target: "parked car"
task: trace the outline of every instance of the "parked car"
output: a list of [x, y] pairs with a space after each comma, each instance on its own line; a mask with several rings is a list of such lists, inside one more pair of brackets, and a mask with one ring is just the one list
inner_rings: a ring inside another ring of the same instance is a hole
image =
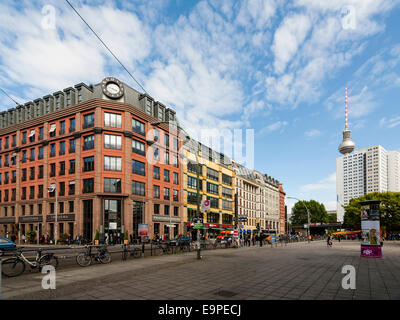
[[9, 238], [0, 237], [0, 256], [1, 256], [7, 251], [11, 251], [16, 250], [16, 246], [15, 243], [8, 239]]
[[192, 241], [193, 240], [189, 237], [185, 236], [179, 236], [179, 237], [170, 241], [170, 245], [180, 246], [181, 245], [190, 245]]

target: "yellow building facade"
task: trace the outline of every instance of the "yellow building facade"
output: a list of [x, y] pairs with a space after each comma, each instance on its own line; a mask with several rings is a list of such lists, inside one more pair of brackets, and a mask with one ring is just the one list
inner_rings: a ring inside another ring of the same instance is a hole
[[184, 150], [185, 154], [185, 162], [183, 166], [183, 184], [184, 220], [185, 230], [190, 232], [194, 224], [194, 219], [198, 217], [197, 210], [197, 161], [200, 165], [200, 202], [206, 199], [210, 201], [210, 209], [205, 213], [200, 215], [203, 220], [203, 227], [201, 233], [211, 239], [215, 238], [219, 235], [225, 235], [227, 231], [233, 231], [235, 224], [235, 174], [232, 168], [232, 164], [229, 159], [218, 153], [200, 144], [193, 144], [189, 147], [185, 146]]

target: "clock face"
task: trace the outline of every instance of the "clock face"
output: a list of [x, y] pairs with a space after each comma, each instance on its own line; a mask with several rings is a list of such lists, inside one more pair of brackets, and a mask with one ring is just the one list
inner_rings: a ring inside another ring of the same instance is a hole
[[119, 80], [115, 78], [109, 77], [110, 78], [105, 78], [102, 82], [102, 90], [104, 94], [105, 95], [109, 98], [114, 99], [118, 99], [122, 97], [124, 93], [124, 89], [123, 85]]
[[120, 91], [120, 89], [118, 85], [114, 83], [109, 83], [108, 85], [107, 83], [106, 90], [109, 92], [113, 94], [118, 94]]

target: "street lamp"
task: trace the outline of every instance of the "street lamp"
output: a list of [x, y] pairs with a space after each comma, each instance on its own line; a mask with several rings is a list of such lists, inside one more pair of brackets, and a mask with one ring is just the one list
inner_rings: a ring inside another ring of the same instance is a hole
[[56, 198], [55, 207], [55, 234], [55, 245], [57, 245], [58, 233], [58, 219], [57, 221], [58, 215], [58, 197], [56, 188], [56, 184], [54, 183], [49, 185], [48, 190], [49, 193], [55, 192]]
[[[197, 151], [196, 149], [195, 154], [197, 165], [197, 171], [196, 169], [197, 177], [197, 189], [196, 187], [197, 195], [197, 201], [196, 199], [197, 207], [197, 214], [199, 218], [201, 218], [200, 209], [200, 163], [198, 153], [199, 155], [200, 149], [198, 143], [197, 146]], [[199, 260], [201, 259], [201, 255], [200, 234], [200, 229], [197, 229], [197, 259]], [[192, 140], [189, 134], [181, 127], [176, 123], [174, 123], [173, 126], [185, 133], [186, 137], [186, 141], [190, 141]], [[159, 121], [161, 122], [157, 122], [151, 123], [152, 126], [156, 126], [160, 124], [166, 124], [170, 125], [170, 121]]]
[[298, 200], [298, 201], [303, 203], [307, 211], [308, 224], [307, 227], [307, 237], [309, 243], [310, 241], [310, 213], [308, 208], [305, 203], [305, 201], [303, 201], [297, 198], [293, 197], [287, 197], [287, 199], [291, 199]]

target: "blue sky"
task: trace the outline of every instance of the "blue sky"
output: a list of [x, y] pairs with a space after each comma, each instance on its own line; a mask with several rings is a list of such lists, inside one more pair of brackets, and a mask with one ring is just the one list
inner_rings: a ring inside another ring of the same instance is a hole
[[[399, 130], [400, 126], [400, 6], [396, 0], [255, 0], [237, 1], [225, 0], [105, 1], [101, 0], [85, 1], [71, 0], [85, 18], [103, 38], [153, 97], [176, 110], [183, 125], [191, 129], [255, 129], [255, 169], [281, 180], [288, 195], [304, 199], [314, 199], [325, 203], [328, 209], [335, 208], [335, 162], [344, 124], [344, 86], [349, 85], [349, 121], [352, 136], [358, 147], [380, 144], [388, 150], [400, 150]], [[116, 76], [135, 88], [135, 83], [129, 78], [64, 2], [57, 0], [9, 1], [0, 4], [0, 86], [18, 101], [23, 103], [81, 82], [97, 83], [107, 76]], [[54, 28], [43, 27], [43, 22], [48, 16], [43, 8], [46, 4], [55, 8]], [[0, 104], [2, 111], [13, 106], [5, 95], [0, 95]]]

